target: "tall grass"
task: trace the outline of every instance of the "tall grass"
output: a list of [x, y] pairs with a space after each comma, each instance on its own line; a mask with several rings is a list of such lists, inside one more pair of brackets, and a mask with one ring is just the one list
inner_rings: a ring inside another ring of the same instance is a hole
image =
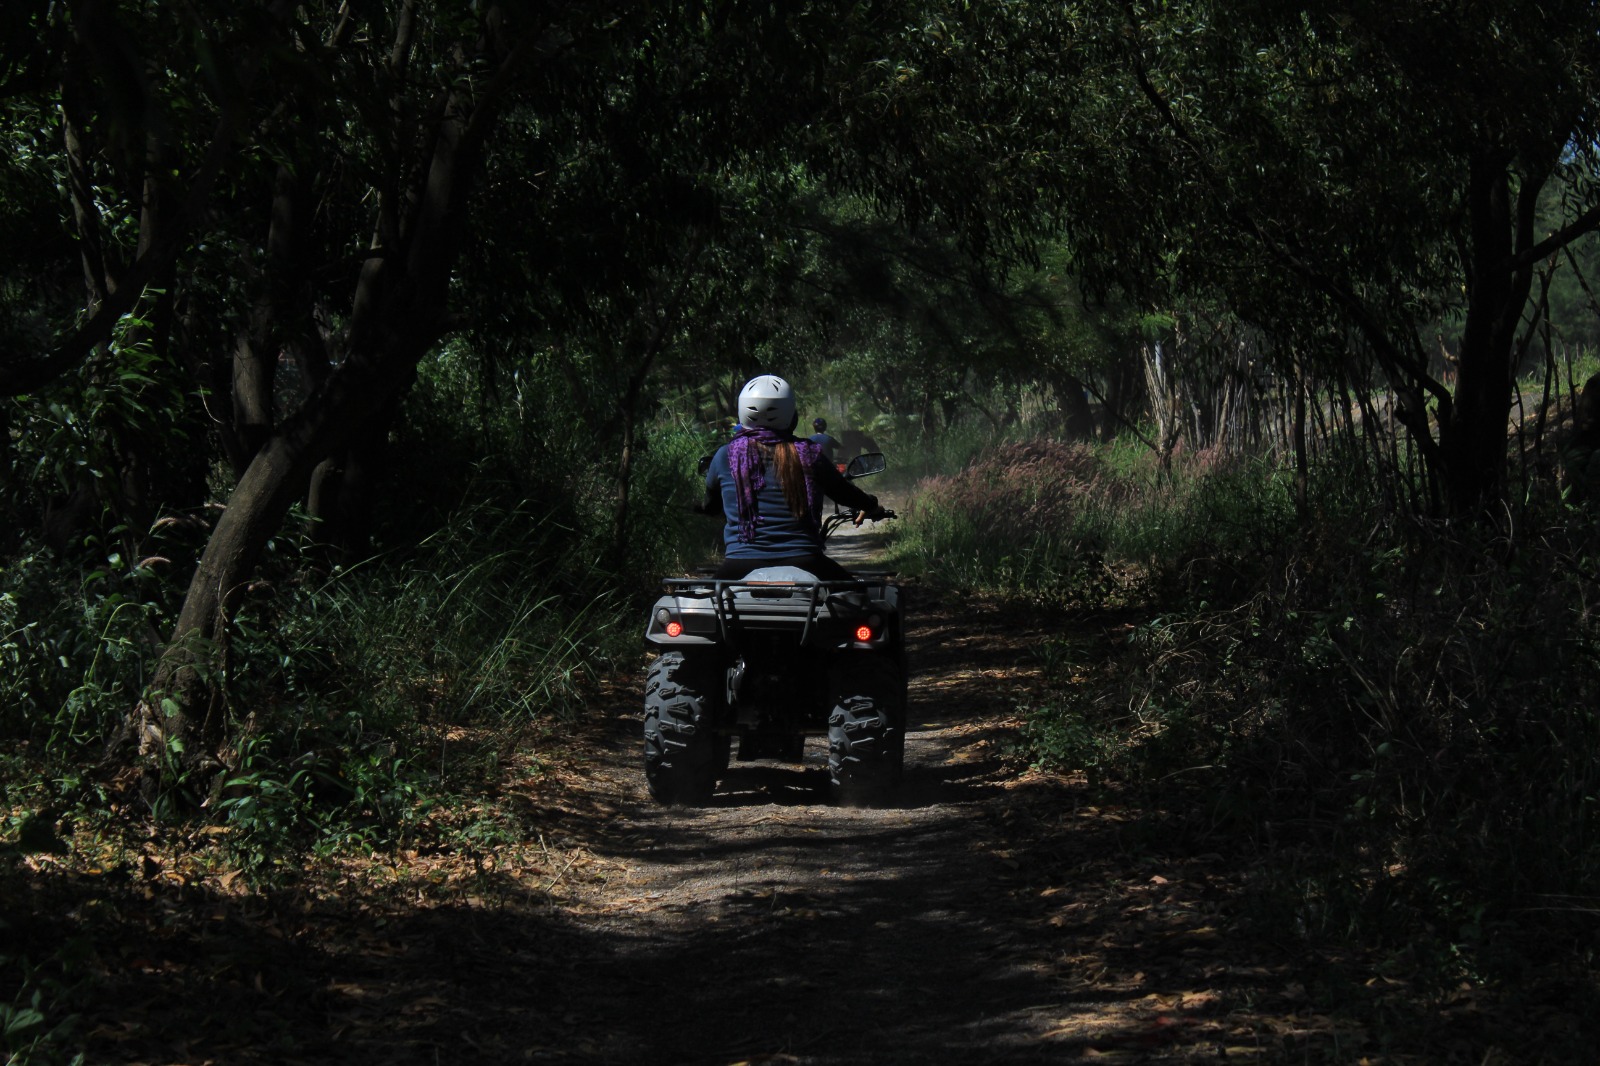
[[1105, 531], [1104, 515], [1112, 500], [1126, 492], [1127, 484], [1107, 476], [1096, 454], [1085, 446], [1040, 441], [1000, 445], [956, 473], [930, 476], [918, 483], [899, 530], [898, 552], [906, 568], [958, 584], [1034, 597], [1067, 598], [1098, 576]]
[[1288, 479], [1254, 461], [1207, 452], [1179, 458], [1172, 472], [1162, 470], [1152, 455], [1123, 445], [1101, 446], [1038, 440], [1001, 445], [984, 453], [957, 473], [924, 478], [916, 487], [897, 541], [902, 564], [919, 573], [983, 590], [1063, 605], [1100, 606], [1109, 596], [1124, 604], [1146, 599], [1188, 574], [1205, 584], [1228, 587], [1239, 580], [1238, 571], [1281, 542], [1294, 513]]
[[[1548, 952], [1582, 964], [1600, 894], [1600, 539], [1591, 513], [1567, 509], [1551, 491], [1513, 540], [1492, 529], [1384, 520], [1376, 499], [1332, 464], [1314, 472], [1314, 519], [1297, 522], [1285, 474], [1265, 464], [1189, 458], [1168, 479], [1099, 451], [1043, 445], [995, 451], [958, 477], [926, 480], [904, 536], [919, 567], [967, 585], [1087, 608], [1136, 606], [1139, 620], [1114, 647], [1070, 629], [1042, 653], [1052, 683], [1031, 708], [1023, 742], [1038, 763], [1087, 774], [1097, 784], [1137, 789], [1163, 809], [1185, 811], [1191, 837], [1254, 854], [1262, 898], [1254, 913], [1280, 934], [1353, 937], [1388, 946], [1444, 978], [1517, 974]], [[1086, 559], [1117, 581], [1086, 579]]]
[[1098, 675], [1100, 685], [1080, 687], [1035, 712], [1036, 758], [1066, 763], [1073, 753], [1053, 746], [1053, 735], [1069, 722], [1103, 740], [1099, 767], [1191, 811], [1194, 835], [1234, 839], [1273, 858], [1262, 869], [1276, 874], [1282, 928], [1326, 935], [1352, 935], [1410, 952], [1426, 950], [1450, 974], [1527, 958], [1526, 940], [1568, 944], [1600, 902], [1593, 892], [1600, 866], [1596, 802], [1600, 789], [1600, 636], [1594, 610], [1597, 549], [1591, 534], [1554, 526], [1521, 545], [1515, 558], [1479, 530], [1388, 530], [1353, 521], [1323, 529], [1261, 568], [1237, 598], [1170, 612], [1142, 625]]
[[[688, 510], [699, 444], [690, 434], [666, 432], [644, 453], [635, 482], [637, 502], [623, 570], [614, 569], [613, 494], [583, 491], [592, 471], [569, 470], [567, 486], [548, 498], [517, 500], [519, 485], [486, 468], [456, 485], [456, 502], [436, 529], [349, 567], [327, 570], [314, 550], [289, 531], [276, 539], [229, 629], [220, 659], [222, 708], [231, 720], [224, 770], [212, 781], [179, 782], [174, 793], [152, 799], [157, 815], [186, 800], [220, 816], [242, 861], [260, 866], [296, 848], [390, 841], [457, 787], [440, 755], [441, 737], [465, 726], [491, 761], [525, 743], [531, 728], [559, 730], [594, 693], [598, 680], [636, 658], [638, 576], [677, 570], [702, 554], [699, 522]], [[100, 802], [93, 772], [106, 742], [120, 728], [158, 654], [176, 597], [156, 573], [113, 564], [84, 577], [62, 561], [39, 553], [14, 557], [0, 574], [0, 798], [10, 810], [82, 808], [91, 820]]]
[[442, 738], [465, 726], [477, 733], [491, 760], [510, 755], [535, 721], [553, 725], [574, 713], [623, 646], [623, 596], [594, 569], [586, 544], [530, 505], [501, 506], [483, 491], [415, 547], [323, 576], [292, 570], [276, 595], [259, 598], [236, 618], [229, 659], [239, 664], [226, 680], [235, 740], [228, 767], [212, 799], [238, 834], [231, 843], [258, 865], [288, 848], [392, 841], [434, 805], [445, 801], [450, 787], [439, 753]]
[[302, 582], [284, 598], [238, 620], [241, 635], [260, 644], [239, 657], [246, 665], [234, 682], [240, 691], [289, 698], [339, 699], [385, 718], [444, 714], [455, 720], [564, 711], [581, 698], [582, 685], [612, 648], [618, 591], [595, 569], [590, 552], [528, 503], [509, 506], [480, 501], [462, 506], [442, 528], [393, 558], [379, 557], [319, 579]]
[[[68, 565], [38, 545], [0, 563], [0, 758], [24, 753], [62, 763], [63, 772], [75, 777], [84, 751], [103, 743], [143, 688], [161, 629], [170, 615], [171, 603], [151, 565], [127, 561], [116, 548], [98, 552], [91, 543], [87, 566]], [[9, 776], [0, 766], [0, 788]]]
[[937, 432], [927, 432], [903, 420], [881, 420], [874, 424], [873, 435], [888, 462], [888, 479], [895, 484], [911, 483], [923, 478], [954, 474], [965, 469], [995, 448], [1017, 442], [1026, 432], [1019, 426], [1012, 430], [998, 431], [990, 426], [973, 422], [961, 422]]

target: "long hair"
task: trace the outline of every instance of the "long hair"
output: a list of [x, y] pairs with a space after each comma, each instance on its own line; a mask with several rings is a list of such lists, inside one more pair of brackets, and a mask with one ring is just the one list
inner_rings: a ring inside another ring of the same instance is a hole
[[763, 428], [741, 428], [728, 445], [728, 460], [733, 474], [738, 502], [739, 537], [747, 542], [754, 540], [761, 521], [757, 496], [770, 477], [775, 477], [790, 514], [802, 525], [816, 527], [815, 512], [820, 507], [819, 488], [806, 468], [824, 460], [821, 447], [810, 441], [793, 437], [790, 433]]
[[806, 487], [806, 473], [793, 441], [782, 441], [775, 445], [775, 465], [778, 479], [791, 513], [797, 520], [805, 522], [809, 515], [808, 499]]

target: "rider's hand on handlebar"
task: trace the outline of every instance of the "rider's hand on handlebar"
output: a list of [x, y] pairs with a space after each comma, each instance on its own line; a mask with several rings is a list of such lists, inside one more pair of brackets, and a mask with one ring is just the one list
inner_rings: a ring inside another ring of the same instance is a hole
[[894, 517], [894, 513], [882, 507], [878, 506], [870, 510], [856, 510], [854, 518], [854, 525], [858, 527], [866, 520], [877, 521]]

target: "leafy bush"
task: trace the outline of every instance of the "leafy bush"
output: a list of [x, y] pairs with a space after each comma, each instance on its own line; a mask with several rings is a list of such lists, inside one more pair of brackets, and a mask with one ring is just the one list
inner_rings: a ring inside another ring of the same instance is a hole
[[87, 980], [92, 947], [88, 937], [73, 936], [47, 955], [33, 959], [16, 948], [19, 933], [0, 917], [0, 942], [9, 946], [0, 950], [0, 1052], [8, 1066], [48, 1066], [52, 1064], [79, 1066], [85, 1057], [70, 1050], [82, 1021], [71, 1007]]
[[927, 478], [920, 482], [900, 533], [900, 550], [907, 565], [946, 580], [1021, 597], [1060, 604], [1128, 603], [1152, 597], [1211, 600], [1232, 595], [1249, 582], [1257, 564], [1282, 548], [1295, 521], [1287, 478], [1266, 463], [1209, 452], [1179, 458], [1172, 473], [1163, 474], [1150, 454], [1137, 455], [1124, 445], [1099, 448], [1044, 439], [995, 447], [957, 474]]
[[473, 723], [506, 723], [514, 730], [535, 718], [565, 715], [578, 705], [618, 645], [619, 599], [578, 549], [565, 549], [567, 535], [525, 506], [508, 510], [482, 503], [465, 507], [442, 529], [408, 552], [313, 579], [300, 567], [287, 568], [283, 580], [238, 614], [229, 659], [239, 664], [226, 681], [238, 740], [214, 802], [230, 826], [241, 858], [260, 864], [301, 840], [314, 839], [326, 847], [391, 839], [431, 805], [442, 784], [424, 752], [429, 731]]
[[865, 428], [888, 458], [887, 476], [895, 483], [910, 483], [922, 479], [957, 474], [985, 461], [993, 450], [1020, 443], [1016, 433], [998, 432], [989, 426], [972, 423], [958, 423], [936, 432], [924, 432], [922, 427], [903, 420], [881, 417], [867, 423]]
[[[112, 342], [36, 395], [0, 399], [4, 450], [0, 454], [0, 574], [0, 738], [26, 744], [59, 760], [105, 740], [143, 687], [148, 667], [182, 585], [162, 577], [170, 564], [163, 553], [182, 532], [167, 521], [145, 530], [146, 511], [197, 478], [192, 446], [193, 418], [182, 415], [189, 375], [173, 361], [151, 350], [148, 322], [132, 314], [119, 322]], [[49, 537], [30, 532], [39, 525], [51, 528]]]
[[1290, 510], [1273, 478], [1245, 468], [1164, 497], [1196, 532], [1182, 532], [1174, 515], [1149, 542], [1186, 550], [1167, 562], [1161, 592], [1171, 610], [1132, 628], [1111, 659], [1096, 662], [1086, 651], [1057, 667], [1095, 679], [1032, 709], [1026, 735], [1036, 760], [1144, 788], [1161, 805], [1189, 811], [1196, 836], [1229, 837], [1280, 858], [1261, 870], [1281, 908], [1262, 907], [1290, 931], [1351, 935], [1429, 955], [1443, 975], [1527, 959], [1526, 939], [1568, 944], [1567, 901], [1585, 897], [1600, 874], [1600, 709], [1600, 622], [1595, 613], [1600, 546], [1592, 526], [1550, 508], [1537, 534], [1520, 536], [1514, 550], [1491, 529], [1375, 522], [1376, 506], [1353, 493], [1320, 495], [1318, 524], [1291, 536]]
[[[375, 498], [376, 556], [332, 571], [297, 514], [273, 540], [216, 655], [230, 742], [215, 780], [175, 780], [141, 797], [159, 816], [179, 798], [205, 807], [233, 831], [226, 837], [242, 861], [260, 867], [301, 846], [372, 845], [404, 833], [446, 790], [437, 737], [459, 726], [505, 735], [487, 742], [509, 748], [529, 722], [563, 716], [580, 703], [616, 656], [635, 654], [629, 595], [640, 581], [699, 557], [709, 539], [689, 509], [703, 436], [686, 427], [666, 427], [640, 445], [633, 475], [633, 516], [625, 545], [615, 541], [615, 485], [609, 457], [596, 453], [594, 428], [516, 404], [489, 402], [470, 353], [451, 349], [424, 367], [391, 451], [395, 470], [406, 471], [403, 489]], [[48, 395], [8, 403], [7, 459], [33, 479], [7, 481], [1, 505], [16, 518], [0, 551], [0, 753], [11, 801], [96, 812], [104, 783], [92, 780], [107, 740], [121, 731], [153, 668], [206, 527], [196, 516], [134, 530], [107, 504], [76, 544], [54, 551], [20, 533], [51, 495], [88, 479], [93, 498], [117, 503], [114, 475], [147, 437], [181, 450], [183, 439], [149, 429], [176, 400], [170, 369], [137, 343], [119, 344], [84, 371], [117, 387], [72, 383], [92, 400], [84, 412], [51, 409]]]
[[158, 597], [157, 578], [148, 568], [133, 567], [116, 550], [104, 557], [103, 566], [83, 574], [33, 550], [0, 567], [0, 737], [29, 742], [38, 750], [61, 758], [106, 739], [143, 687], [158, 627], [167, 614]]
[[1075, 770], [1085, 774], [1091, 786], [1100, 784], [1106, 770], [1115, 765], [1121, 738], [1116, 731], [1092, 719], [1077, 699], [1070, 697], [1026, 709], [1027, 717], [1023, 727], [1022, 737], [1037, 764]]
[[926, 478], [918, 485], [899, 532], [898, 552], [909, 567], [950, 582], [1060, 602], [1069, 602], [1104, 578], [1101, 560], [1105, 544], [1104, 508], [1130, 491], [1128, 484], [1108, 478], [1092, 449], [1046, 439], [999, 446], [957, 473]]
[[643, 439], [634, 470], [631, 491], [633, 506], [620, 584], [627, 586], [649, 584], [663, 574], [708, 560], [721, 546], [721, 524], [693, 512], [691, 506], [703, 496], [704, 482], [697, 469], [699, 458], [712, 452], [722, 442], [712, 434], [694, 426], [680, 423], [662, 426]]

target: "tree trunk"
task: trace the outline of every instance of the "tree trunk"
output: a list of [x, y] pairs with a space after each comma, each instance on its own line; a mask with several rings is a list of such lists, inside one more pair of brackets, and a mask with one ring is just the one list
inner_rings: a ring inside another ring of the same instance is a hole
[[1117, 361], [1108, 373], [1109, 381], [1102, 404], [1101, 438], [1104, 443], [1111, 443], [1128, 426], [1138, 421], [1137, 416], [1130, 417], [1130, 410], [1138, 406], [1143, 396], [1140, 390], [1143, 381], [1142, 368], [1136, 359], [1123, 359]]
[[1062, 416], [1063, 432], [1066, 439], [1074, 441], [1088, 441], [1094, 437], [1094, 417], [1089, 401], [1088, 392], [1082, 380], [1073, 375], [1063, 374], [1054, 389]]
[[650, 322], [641, 350], [627, 381], [622, 407], [622, 444], [618, 466], [616, 508], [614, 518], [613, 561], [619, 573], [626, 567], [631, 515], [631, 481], [638, 448], [637, 424], [643, 390], [671, 329], [676, 326], [678, 309], [693, 273], [693, 268], [704, 246], [704, 238], [697, 233], [692, 238], [673, 280], [670, 292], [658, 306], [653, 300], [646, 302], [646, 321]]
[[331, 565], [349, 565], [369, 556], [372, 548], [372, 507], [378, 488], [390, 474], [389, 434], [400, 411], [402, 401], [414, 380], [414, 374], [404, 374], [401, 382], [363, 430], [313, 468], [306, 499], [307, 512], [313, 523], [310, 536], [319, 543], [325, 562]]
[[236, 473], [241, 475], [270, 436], [273, 424], [273, 383], [277, 360], [274, 352], [266, 351], [267, 343], [260, 330], [253, 329], [238, 336], [232, 361], [231, 417], [222, 435], [226, 451]]
[[193, 576], [172, 639], [159, 662], [154, 681], [134, 710], [123, 738], [132, 733], [147, 780], [160, 780], [175, 769], [207, 776], [220, 766], [225, 735], [224, 688], [229, 625], [267, 541], [280, 526], [292, 502], [305, 494], [315, 464], [372, 432], [385, 410], [413, 380], [416, 364], [442, 334], [446, 318], [448, 288], [466, 194], [489, 116], [474, 107], [474, 98], [465, 87], [451, 93], [432, 132], [431, 163], [412, 186], [396, 185], [408, 211], [402, 244], [369, 261], [378, 267], [363, 272], [352, 301], [351, 348], [336, 370], [255, 453], [231, 495]]
[[1309, 383], [1297, 365], [1290, 386], [1293, 390], [1292, 437], [1296, 514], [1301, 523], [1305, 524], [1309, 518], [1309, 463], [1307, 433], [1307, 394]]
[[4, 499], [11, 491], [16, 479], [14, 449], [11, 434], [10, 409], [4, 401], [0, 399], [0, 500]]
[[251, 580], [265, 543], [279, 528], [291, 505], [304, 494], [312, 469], [329, 452], [370, 431], [390, 398], [409, 378], [389, 370], [395, 362], [415, 361], [425, 351], [396, 336], [391, 347], [364, 366], [347, 365], [256, 453], [231, 494], [193, 575], [171, 640], [160, 661], [154, 681], [135, 710], [132, 728], [140, 758], [147, 770], [162, 772], [176, 763], [194, 771], [215, 768], [224, 733], [223, 706], [229, 624]]
[[1512, 362], [1516, 331], [1533, 282], [1532, 266], [1515, 266], [1515, 251], [1533, 246], [1534, 206], [1542, 181], [1525, 181], [1514, 203], [1507, 159], [1485, 151], [1473, 159], [1469, 181], [1470, 257], [1467, 273], [1467, 311], [1461, 342], [1455, 393], [1452, 402], [1440, 411], [1439, 444], [1446, 503], [1453, 516], [1484, 515], [1502, 495], [1506, 468], [1507, 434], [1514, 377]]
[[1181, 433], [1181, 404], [1175, 377], [1161, 340], [1144, 344], [1141, 348], [1148, 396], [1158, 428], [1156, 446], [1161, 469], [1165, 471], [1170, 469], [1171, 457]]

